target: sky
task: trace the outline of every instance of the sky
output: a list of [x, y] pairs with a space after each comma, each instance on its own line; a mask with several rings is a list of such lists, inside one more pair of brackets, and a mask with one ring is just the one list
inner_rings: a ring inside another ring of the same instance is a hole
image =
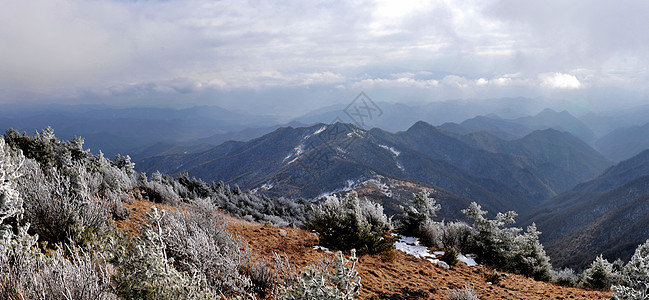
[[399, 102], [418, 102], [506, 97], [523, 97], [599, 103], [599, 107], [645, 102], [649, 84], [649, 1], [550, 0], [542, 1], [503, 0], [455, 1], [450, 0], [346, 1], [139, 1], [2, 0], [0, 4], [0, 104], [15, 103], [42, 104], [46, 103], [128, 105], [184, 107], [195, 105], [213, 105], [259, 113], [295, 115], [328, 105], [348, 102], [362, 91], [378, 101]]

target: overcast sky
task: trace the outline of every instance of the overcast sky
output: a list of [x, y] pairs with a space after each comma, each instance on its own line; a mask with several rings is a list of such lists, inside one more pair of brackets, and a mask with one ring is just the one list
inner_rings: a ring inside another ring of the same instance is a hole
[[431, 101], [512, 96], [565, 99], [605, 98], [616, 104], [621, 96], [644, 100], [649, 84], [649, 1], [553, 1], [488, 0], [470, 1], [133, 1], [4, 0], [0, 2], [0, 103], [89, 103], [187, 106], [197, 104], [219, 105], [227, 108], [256, 109], [276, 113], [298, 113], [330, 104], [347, 102], [362, 90], [381, 101]]

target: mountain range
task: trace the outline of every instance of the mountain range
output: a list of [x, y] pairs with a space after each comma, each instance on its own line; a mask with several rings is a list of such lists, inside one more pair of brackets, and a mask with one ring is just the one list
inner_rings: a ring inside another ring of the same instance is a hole
[[[506, 141], [482, 132], [492, 141], [489, 147], [478, 147], [471, 136], [448, 132], [424, 122], [418, 122], [405, 131], [392, 133], [379, 129], [366, 130], [347, 123], [321, 124], [308, 127], [283, 127], [261, 137], [245, 142], [227, 142], [202, 153], [166, 155], [144, 159], [136, 163], [138, 170], [148, 172], [158, 171], [171, 174], [187, 173], [208, 181], [220, 180], [248, 189], [260, 189], [268, 194], [277, 196], [314, 198], [327, 193], [351, 189], [364, 181], [387, 178], [419, 183], [450, 192], [458, 199], [473, 199], [493, 210], [500, 211], [512, 209], [523, 211], [570, 188], [585, 179], [593, 177], [612, 164], [586, 144], [568, 134], [552, 130], [537, 131], [515, 141]], [[538, 145], [546, 144], [549, 140], [553, 141], [543, 148]]]

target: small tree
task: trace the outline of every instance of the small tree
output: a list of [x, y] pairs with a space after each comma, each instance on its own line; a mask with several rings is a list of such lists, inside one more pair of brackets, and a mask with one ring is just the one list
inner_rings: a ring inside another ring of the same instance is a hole
[[581, 282], [580, 283], [583, 287], [602, 290], [609, 289], [613, 283], [613, 279], [615, 278], [615, 274], [613, 272], [612, 264], [607, 260], [600, 254], [583, 273]]
[[311, 206], [306, 224], [308, 229], [315, 230], [319, 235], [320, 245], [337, 250], [345, 250], [356, 249], [361, 253], [379, 253], [392, 249], [393, 240], [386, 234], [392, 228], [389, 220], [383, 212], [383, 206], [366, 199], [359, 199], [355, 192], [351, 192], [341, 199], [335, 196], [328, 196], [323, 203]]
[[498, 213], [495, 219], [491, 220], [485, 218], [486, 213], [477, 203], [472, 202], [468, 208], [462, 211], [468, 217], [474, 220], [471, 250], [477, 254], [479, 259], [487, 264], [505, 269], [509, 271], [527, 276], [531, 276], [538, 280], [549, 280], [551, 267], [548, 257], [538, 239], [539, 234], [534, 223], [521, 235], [522, 228], [510, 226], [515, 223], [514, 219], [517, 215], [513, 210], [506, 213]]
[[611, 288], [614, 293], [614, 296], [624, 299], [645, 299], [649, 298], [649, 240], [639, 246], [623, 270], [621, 276], [620, 284], [616, 285]]
[[434, 217], [441, 208], [441, 204], [437, 204], [435, 199], [430, 197], [430, 193], [425, 190], [418, 193], [413, 193], [413, 198], [412, 205], [407, 207], [400, 206], [403, 215], [400, 221], [399, 232], [404, 235], [420, 237], [422, 234], [422, 227], [430, 220]]

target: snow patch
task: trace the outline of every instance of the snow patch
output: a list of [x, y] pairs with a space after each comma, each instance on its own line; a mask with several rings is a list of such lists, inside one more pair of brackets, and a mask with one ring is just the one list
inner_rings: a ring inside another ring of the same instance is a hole
[[[449, 266], [446, 262], [437, 259], [437, 256], [444, 254], [444, 251], [437, 251], [431, 252], [427, 247], [419, 245], [418, 239], [414, 237], [406, 237], [399, 235], [394, 234], [392, 235], [398, 237], [398, 239], [394, 245], [396, 249], [402, 251], [407, 254], [412, 255], [418, 258], [425, 259], [432, 263], [437, 265], [448, 270]], [[473, 255], [470, 254], [466, 255], [460, 254], [457, 255], [458, 261], [465, 263], [468, 266], [475, 266], [479, 265], [475, 262]]]
[[378, 146], [384, 149], [389, 151], [396, 157], [400, 155], [400, 151], [397, 150], [392, 147], [386, 146], [388, 145], [383, 145], [379, 144]]
[[322, 127], [314, 132], [312, 135], [317, 135], [321, 133], [327, 129], [327, 126], [326, 125]]
[[468, 266], [475, 266], [479, 265], [475, 262], [473, 255], [469, 254], [466, 255], [466, 256], [462, 254], [458, 254], [458, 257], [457, 257], [459, 261], [464, 263]]
[[323, 251], [327, 253], [332, 253], [332, 251], [329, 251], [331, 250], [327, 248], [322, 246], [316, 245], [317, 246], [313, 246], [314, 251], [315, 250], [319, 250]]
[[294, 157], [292, 160], [287, 163], [288, 164], [290, 164], [297, 160], [300, 156], [300, 155], [304, 153], [304, 144], [301, 144], [299, 145], [293, 149], [293, 153], [291, 153], [287, 156], [284, 158], [282, 162], [284, 162], [289, 159], [289, 158]]

